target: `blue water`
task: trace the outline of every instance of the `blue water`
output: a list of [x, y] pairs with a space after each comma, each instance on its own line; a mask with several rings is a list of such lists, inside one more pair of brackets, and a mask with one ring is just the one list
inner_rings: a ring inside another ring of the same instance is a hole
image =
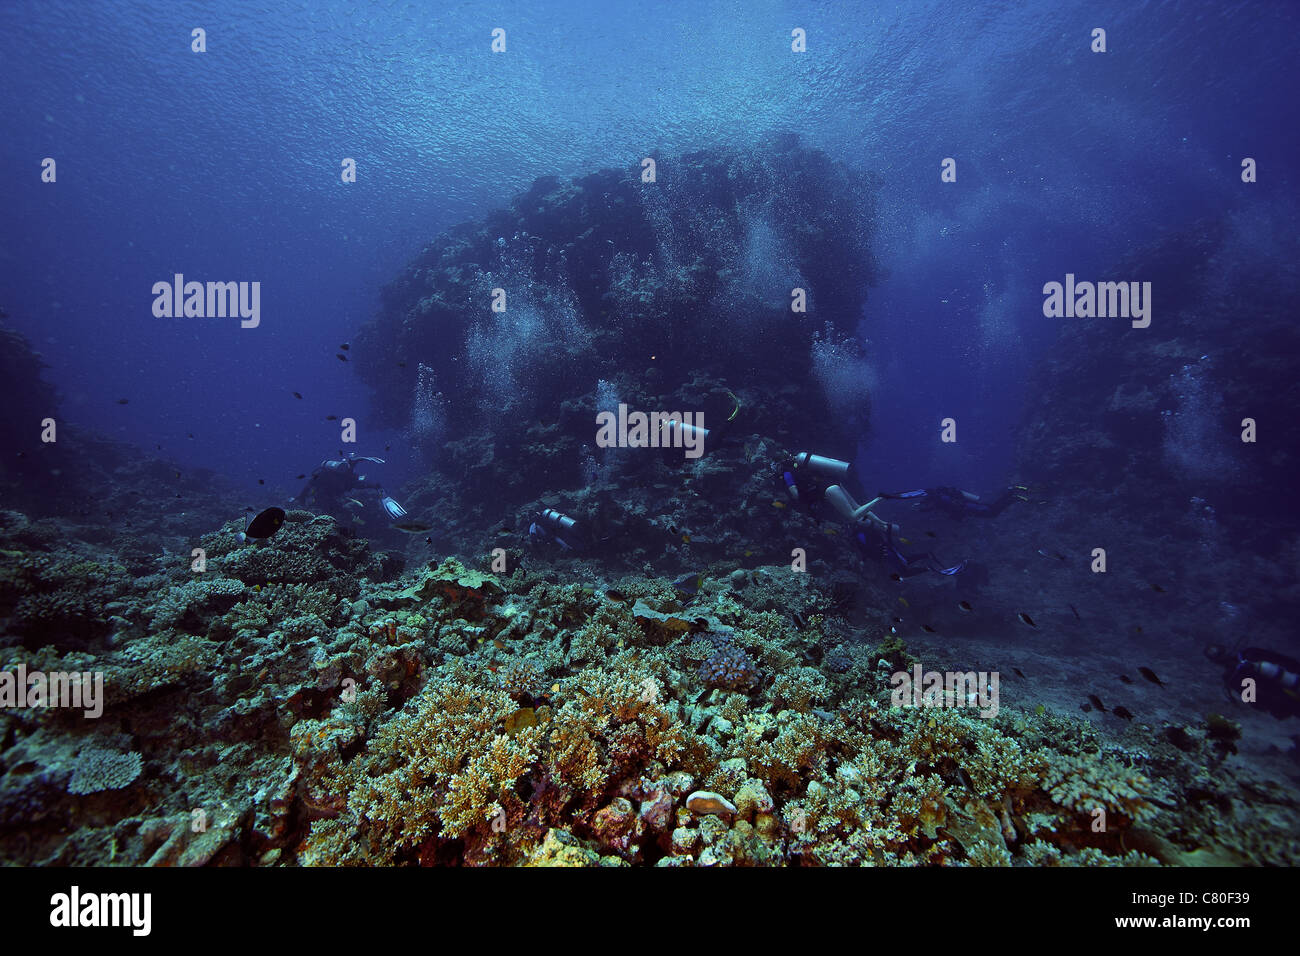
[[[666, 5], [587, 3], [317, 3], [41, 2], [0, 7], [0, 201], [7, 240], [0, 251], [0, 303], [45, 356], [68, 418], [181, 461], [216, 468], [251, 489], [259, 478], [278, 489], [340, 447], [330, 413], [359, 420], [358, 454], [387, 454], [391, 488], [416, 467], [399, 434], [369, 429], [369, 393], [334, 355], [378, 306], [380, 289], [439, 231], [497, 206], [540, 174], [575, 174], [714, 144], [750, 144], [772, 130], [789, 130], [881, 184], [876, 252], [888, 276], [869, 296], [863, 329], [877, 380], [873, 427], [859, 455], [868, 486], [898, 487], [950, 481], [984, 489], [1007, 479], [1028, 370], [1056, 333], [1041, 311], [1041, 284], [1070, 272], [1095, 276], [1129, 249], [1196, 217], [1236, 210], [1244, 221], [1294, 222], [1294, 157], [1300, 153], [1295, 45], [1300, 13], [1297, 3], [977, 3], [677, 3]], [[233, 319], [155, 319], [150, 286], [179, 272], [192, 279], [261, 281], [262, 326], [245, 330]], [[961, 413], [962, 442], [938, 444], [939, 419]], [[1242, 185], [1238, 165], [1246, 154], [1259, 160], [1260, 183]], [[1089, 53], [1090, 30], [1107, 29], [1109, 53]], [[940, 184], [939, 162], [957, 158], [958, 184]], [[809, 53], [790, 53], [791, 28], [807, 30]], [[58, 183], [40, 182], [42, 158], [57, 159]], [[490, 53], [492, 28], [507, 30], [507, 54]], [[208, 52], [190, 52], [190, 29], [206, 29]], [[340, 182], [342, 158], [357, 159], [358, 182]]]

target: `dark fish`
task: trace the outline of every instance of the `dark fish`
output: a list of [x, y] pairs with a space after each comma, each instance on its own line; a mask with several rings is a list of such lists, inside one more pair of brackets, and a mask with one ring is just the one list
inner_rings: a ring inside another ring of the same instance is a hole
[[1116, 716], [1127, 721], [1131, 721], [1133, 718], [1133, 714], [1126, 708], [1122, 706], [1114, 707], [1111, 712]]
[[696, 573], [692, 573], [684, 576], [673, 582], [672, 586], [681, 593], [689, 595], [695, 595], [699, 590], [702, 585], [703, 580], [702, 575]]
[[1067, 560], [1066, 556], [1058, 552], [1050, 552], [1044, 549], [1037, 549], [1037, 553], [1045, 557], [1051, 557], [1063, 562]]
[[1029, 615], [1021, 611], [1018, 615], [1019, 619], [1030, 627], [1038, 627]]
[[1075, 606], [1070, 603], [1068, 606], [1077, 620], [1081, 620], [1081, 616]]
[[400, 368], [405, 368], [407, 367], [407, 363], [405, 362], [400, 361], [396, 364]]
[[904, 619], [901, 617], [893, 617], [892, 622], [896, 624], [900, 624], [904, 623]]
[[336, 357], [341, 361], [347, 362], [347, 357], [340, 353], [336, 353]]
[[338, 416], [334, 415], [327, 415], [325, 418], [326, 421], [334, 421], [338, 419]]
[[344, 351], [348, 351], [350, 348], [349, 344], [344, 343], [339, 346], [339, 348]]
[[117, 404], [122, 405], [127, 405], [129, 402], [129, 400], [125, 398], [122, 398], [117, 401]]
[[1152, 590], [1158, 593], [1165, 593], [1165, 589], [1159, 585], [1151, 582], [1150, 586]]
[[937, 538], [937, 534], [935, 532], [927, 530], [927, 531], [923, 532], [928, 536], [932, 538]]
[[306, 477], [305, 473], [296, 476], [296, 479], [302, 479]]
[[1137, 625], [1136, 627], [1135, 625], [1135, 633], [1139, 634], [1143, 634], [1143, 629], [1141, 625]]
[[260, 478], [258, 480], [259, 485], [265, 485], [265, 480]]
[[187, 433], [187, 438], [192, 439], [195, 437], [193, 433]]
[[294, 397], [300, 400], [304, 397], [298, 392], [296, 391], [291, 392], [294, 396]]
[[1138, 668], [1140, 674], [1149, 681], [1159, 686], [1165, 686], [1163, 681], [1148, 667], [1143, 666]]
[[1023, 678], [1026, 676], [1023, 673], [1019, 668], [1013, 667], [1012, 670], [1018, 677]]
[[161, 450], [161, 445], [159, 444], [156, 445], [156, 450]]
[[1087, 698], [1094, 708], [1101, 712], [1106, 712], [1106, 708], [1098, 696], [1094, 694], [1090, 694]]
[[962, 610], [966, 612], [971, 612], [973, 609], [971, 604], [967, 601], [963, 600], [958, 603], [958, 607]]
[[935, 629], [931, 626], [924, 624], [919, 625], [925, 632], [930, 633], [935, 633]]
[[394, 523], [391, 527], [401, 532], [409, 534], [421, 534], [426, 533], [432, 530], [432, 526], [416, 521]]
[[891, 573], [889, 576], [891, 580], [897, 582], [901, 582], [902, 580], [901, 576], [897, 573]]
[[1091, 712], [1092, 708], [1090, 704], [1085, 703], [1081, 705], [1081, 709], [1085, 712]]
[[606, 597], [611, 600], [618, 602], [626, 602], [630, 599], [624, 593], [616, 589], [608, 588], [605, 593]]
[[1130, 677], [1125, 674], [1119, 674], [1118, 679], [1122, 682], [1130, 685], [1134, 683]]
[[386, 451], [390, 450], [391, 446], [390, 444], [386, 444], [384, 447], [385, 452]]
[[182, 477], [182, 473], [179, 471], [175, 471], [175, 476], [178, 480]]
[[284, 522], [285, 514], [283, 509], [276, 507], [271, 507], [257, 514], [246, 527], [244, 533], [247, 538], [254, 539], [267, 539], [277, 532]]

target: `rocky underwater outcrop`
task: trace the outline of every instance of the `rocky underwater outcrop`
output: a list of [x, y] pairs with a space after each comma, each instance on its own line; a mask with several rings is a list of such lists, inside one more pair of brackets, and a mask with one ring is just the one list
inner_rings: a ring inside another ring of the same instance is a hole
[[[353, 366], [374, 391], [382, 423], [409, 427], [413, 440], [426, 444], [431, 471], [453, 494], [449, 512], [461, 515], [488, 504], [479, 531], [525, 504], [538, 489], [578, 488], [587, 483], [587, 460], [595, 457], [596, 413], [623, 405], [645, 411], [708, 412], [705, 428], [722, 427], [733, 408], [721, 396], [738, 396], [749, 432], [790, 433], [851, 455], [869, 426], [870, 395], [846, 373], [859, 358], [852, 338], [867, 290], [874, 279], [872, 185], [787, 135], [754, 150], [718, 149], [653, 160], [653, 180], [644, 179], [645, 167], [601, 171], [570, 180], [544, 176], [504, 208], [435, 239], [384, 292], [382, 309], [353, 340]], [[819, 364], [829, 388], [817, 387]]]

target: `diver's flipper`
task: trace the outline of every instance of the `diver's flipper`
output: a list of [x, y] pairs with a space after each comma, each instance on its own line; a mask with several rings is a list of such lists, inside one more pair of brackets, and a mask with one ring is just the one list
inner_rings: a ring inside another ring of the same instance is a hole
[[407, 516], [407, 511], [397, 502], [392, 498], [386, 495], [381, 498], [381, 505], [390, 518], [397, 519]]

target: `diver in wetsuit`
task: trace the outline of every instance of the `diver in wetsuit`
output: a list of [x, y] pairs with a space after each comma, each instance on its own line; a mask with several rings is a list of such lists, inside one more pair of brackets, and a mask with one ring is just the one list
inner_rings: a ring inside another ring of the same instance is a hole
[[1013, 485], [1004, 490], [997, 498], [990, 502], [985, 502], [977, 495], [949, 486], [895, 493], [881, 493], [878, 497], [888, 499], [923, 499], [928, 506], [958, 520], [971, 516], [996, 517], [1015, 500], [1027, 501], [1025, 486]]
[[384, 464], [384, 460], [379, 458], [350, 456], [346, 458], [324, 460], [311, 474], [305, 486], [296, 498], [289, 500], [298, 502], [301, 506], [314, 509], [322, 507], [341, 510], [351, 493], [365, 490], [377, 492], [379, 498], [379, 504], [390, 519], [397, 520], [406, 516], [407, 512], [399, 503], [386, 494], [381, 484], [358, 471], [358, 466], [365, 462]]
[[908, 577], [929, 571], [945, 575], [955, 575], [965, 567], [965, 561], [949, 567], [931, 552], [907, 553], [902, 551], [895, 536], [899, 527], [877, 516], [873, 509], [891, 496], [879, 495], [864, 505], [859, 505], [845, 486], [849, 479], [850, 463], [802, 451], [781, 470], [780, 478], [790, 499], [805, 505], [816, 514], [822, 501], [829, 505], [837, 516], [853, 525], [855, 543], [866, 556], [883, 556], [900, 577]]
[[1244, 647], [1232, 650], [1220, 645], [1211, 645], [1203, 650], [1206, 657], [1224, 668], [1224, 682], [1231, 696], [1240, 701], [1245, 679], [1253, 679], [1255, 683], [1255, 702], [1270, 714], [1279, 719], [1291, 716], [1300, 716], [1300, 661], [1275, 650], [1256, 647]]

